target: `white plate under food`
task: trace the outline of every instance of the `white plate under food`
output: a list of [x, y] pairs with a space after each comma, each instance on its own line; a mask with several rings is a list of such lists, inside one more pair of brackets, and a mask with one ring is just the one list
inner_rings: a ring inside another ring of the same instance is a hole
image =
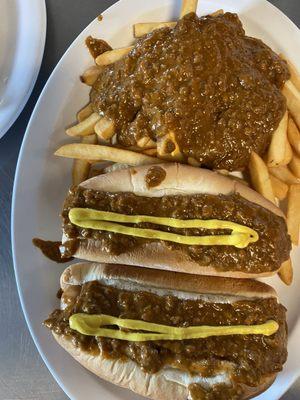
[[[101, 380], [76, 363], [64, 350], [57, 345], [49, 331], [41, 323], [58, 304], [55, 294], [59, 285], [59, 276], [66, 265], [58, 265], [46, 259], [31, 245], [31, 239], [35, 236], [59, 241], [61, 234], [59, 213], [70, 182], [71, 172], [71, 160], [53, 157], [54, 150], [62, 144], [70, 140], [64, 135], [64, 128], [75, 120], [75, 114], [88, 100], [88, 88], [79, 82], [79, 75], [93, 62], [83, 42], [88, 35], [104, 38], [114, 47], [129, 45], [132, 39], [132, 24], [138, 22], [171, 20], [179, 16], [180, 2], [176, 0], [121, 0], [106, 11], [101, 22], [96, 19], [81, 33], [61, 59], [48, 81], [35, 108], [25, 135], [19, 159], [15, 181], [12, 211], [12, 240], [15, 271], [22, 306], [31, 334], [42, 357], [54, 377], [70, 398], [80, 400], [96, 400], [139, 399], [139, 397], [128, 391]], [[300, 34], [298, 28], [276, 8], [264, 0], [201, 0], [198, 9], [198, 15], [207, 14], [221, 8], [234, 12], [238, 12], [244, 24], [247, 34], [260, 38], [278, 52], [284, 53], [300, 68]], [[295, 278], [292, 287], [285, 287], [276, 276], [270, 280], [278, 291], [282, 302], [288, 309], [289, 337], [289, 358], [283, 369], [270, 389], [256, 399], [263, 400], [278, 400], [300, 374], [300, 348], [299, 344], [300, 330], [299, 312], [300, 306], [300, 249], [293, 251]]]
[[44, 0], [0, 0], [1, 19], [0, 26], [0, 134], [0, 138], [5, 134], [18, 117], [25, 105], [33, 89], [40, 67], [44, 50], [46, 30], [46, 9]]

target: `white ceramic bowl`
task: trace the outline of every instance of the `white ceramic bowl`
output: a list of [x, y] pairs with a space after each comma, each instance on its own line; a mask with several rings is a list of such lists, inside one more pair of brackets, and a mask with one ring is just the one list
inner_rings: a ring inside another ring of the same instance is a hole
[[[55, 294], [59, 284], [59, 276], [65, 266], [55, 264], [43, 257], [31, 244], [31, 240], [34, 236], [57, 240], [61, 236], [59, 215], [64, 197], [70, 183], [71, 160], [53, 157], [53, 151], [62, 144], [69, 141], [64, 134], [64, 128], [75, 120], [75, 113], [87, 102], [89, 89], [79, 82], [79, 76], [92, 62], [83, 42], [89, 34], [105, 39], [114, 47], [126, 46], [132, 39], [132, 24], [138, 22], [171, 20], [179, 15], [180, 1], [170, 0], [121, 0], [103, 13], [103, 21], [95, 20], [80, 34], [61, 59], [48, 81], [35, 108], [26, 132], [19, 159], [14, 188], [12, 214], [12, 238], [15, 272], [22, 306], [31, 334], [42, 357], [54, 377], [70, 398], [80, 400], [95, 400], [138, 399], [139, 397], [128, 391], [112, 385], [99, 379], [87, 371], [78, 364], [56, 344], [49, 331], [40, 324], [58, 304]], [[238, 12], [248, 34], [262, 39], [276, 51], [285, 53], [300, 69], [300, 34], [296, 26], [285, 16], [270, 4], [263, 0], [201, 0], [199, 5], [198, 14], [203, 15], [221, 8], [228, 11]], [[289, 357], [283, 371], [269, 390], [257, 398], [261, 400], [278, 400], [299, 375], [300, 367], [300, 347], [298, 342], [300, 335], [299, 309], [300, 303], [300, 266], [299, 249], [293, 252], [295, 275], [294, 284], [289, 288], [283, 285], [277, 277], [270, 280], [278, 291], [282, 302], [288, 307], [289, 337]]]
[[33, 89], [40, 68], [44, 50], [46, 30], [46, 9], [44, 0], [0, 0], [1, 19], [0, 28], [0, 133], [0, 138], [5, 134], [18, 117], [25, 105]]

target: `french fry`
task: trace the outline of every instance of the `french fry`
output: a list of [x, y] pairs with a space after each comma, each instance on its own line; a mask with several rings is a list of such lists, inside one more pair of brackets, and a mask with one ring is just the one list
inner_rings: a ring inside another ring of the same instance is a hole
[[72, 181], [73, 185], [79, 185], [79, 184], [87, 179], [89, 175], [90, 168], [90, 164], [88, 161], [76, 159], [73, 162], [72, 177]]
[[250, 157], [249, 170], [252, 184], [255, 190], [267, 199], [272, 202], [276, 204], [276, 203], [272, 187], [268, 169], [265, 163], [257, 153], [252, 152]]
[[272, 137], [271, 143], [269, 147], [267, 158], [267, 165], [270, 167], [278, 166], [283, 164], [285, 158], [285, 154], [287, 139], [288, 112], [286, 111], [277, 128]]
[[90, 116], [93, 112], [92, 104], [90, 102], [89, 104], [80, 110], [77, 114], [77, 118], [78, 122], [81, 122]]
[[288, 185], [279, 179], [272, 175], [270, 175], [270, 178], [273, 190], [275, 197], [279, 199], [279, 200], [283, 200], [286, 198], [288, 191]]
[[269, 169], [270, 174], [274, 176], [284, 182], [289, 185], [294, 184], [300, 183], [300, 179], [299, 179], [289, 170], [287, 166], [278, 166], [280, 167], [270, 168]]
[[287, 217], [287, 221], [288, 233], [290, 234], [291, 238], [293, 244], [298, 245], [299, 243], [299, 239], [300, 217], [300, 184], [294, 184], [290, 186], [288, 194]]
[[84, 136], [81, 141], [82, 143], [89, 144], [97, 144], [97, 138], [96, 134], [91, 134], [93, 135]]
[[183, 160], [183, 156], [181, 152], [178, 144], [175, 137], [174, 132], [171, 132], [157, 139], [157, 153], [160, 158], [171, 161], [181, 161]]
[[156, 148], [156, 142], [155, 142], [149, 137], [145, 136], [137, 140], [137, 146], [143, 149], [151, 149]]
[[280, 54], [280, 57], [286, 61], [288, 66], [291, 77], [290, 79], [291, 81], [297, 89], [298, 90], [300, 91], [300, 76], [297, 69], [293, 63], [282, 54]]
[[58, 156], [77, 159], [98, 161], [101, 160], [109, 161], [131, 165], [135, 166], [140, 165], [148, 165], [160, 163], [160, 159], [152, 157], [143, 154], [130, 151], [113, 147], [98, 145], [78, 143], [73, 143], [71, 144], [64, 145], [57, 150], [54, 154]]
[[297, 126], [292, 118], [293, 117], [289, 117], [288, 126], [288, 132], [287, 130], [288, 135], [288, 139], [291, 145], [297, 154], [300, 156], [300, 133]]
[[144, 154], [155, 157], [157, 156], [157, 149], [155, 148], [149, 148], [151, 149], [147, 149], [143, 151], [143, 155]]
[[299, 129], [300, 125], [300, 93], [291, 81], [289, 79], [284, 85], [282, 92], [285, 96], [287, 100], [287, 106], [294, 120], [298, 127]]
[[224, 14], [224, 10], [222, 9], [218, 9], [220, 10], [217, 10], [214, 12], [209, 15], [215, 17], [216, 17], [220, 15]]
[[168, 27], [172, 28], [176, 26], [177, 22], [173, 21], [169, 21], [171, 22], [159, 22], [141, 23], [137, 23], [133, 25], [133, 33], [135, 38], [138, 38], [143, 36], [157, 29]]
[[[289, 164], [289, 168], [294, 175], [298, 178], [300, 178], [300, 157], [298, 156], [299, 155], [293, 154], [291, 162]], [[300, 203], [299, 206], [300, 208]]]
[[291, 146], [288, 140], [286, 140], [285, 149], [285, 154], [284, 159], [282, 163], [282, 165], [287, 165], [291, 162], [293, 155], [293, 151]]
[[293, 279], [293, 272], [292, 263], [290, 259], [289, 259], [282, 264], [278, 274], [280, 278], [285, 284], [289, 286], [292, 283]]
[[91, 86], [94, 84], [101, 72], [101, 67], [95, 65], [93, 66], [92, 66], [86, 70], [84, 72], [80, 77], [81, 82], [85, 83], [86, 85]]
[[66, 134], [70, 136], [87, 136], [92, 134], [96, 132], [95, 131], [94, 128], [96, 123], [100, 120], [101, 117], [96, 113], [92, 113], [89, 117], [75, 125], [71, 127], [66, 130]]
[[[133, 25], [133, 34], [135, 38], [138, 38], [143, 36], [157, 29], [163, 28], [166, 27], [174, 28], [176, 26], [177, 22], [178, 21], [172, 21], [168, 22], [157, 22], [141, 23], [137, 23]], [[224, 9], [220, 9], [210, 14], [210, 16], [216, 17], [216, 16], [224, 14]]]
[[109, 143], [111, 139], [115, 132], [115, 127], [113, 121], [106, 117], [102, 117], [96, 124], [94, 129], [99, 139], [99, 142], [103, 144], [108, 143]]
[[107, 51], [99, 55], [95, 60], [96, 64], [100, 66], [105, 66], [113, 63], [119, 60], [125, 56], [132, 50], [133, 46], [128, 46], [130, 47], [121, 48]]
[[198, 0], [182, 0], [182, 4], [180, 14], [180, 18], [184, 17], [185, 15], [190, 13], [192, 12], [196, 12], [197, 8]]
[[[88, 178], [90, 169], [90, 162], [85, 160], [76, 159], [73, 161], [72, 178], [73, 185], [78, 185], [82, 182]], [[82, 143], [91, 144], [96, 144], [97, 142], [97, 137], [94, 133], [93, 135], [86, 136], [82, 138]]]
[[143, 150], [143, 149], [137, 146], [131, 145], [133, 146], [130, 146], [126, 147], [126, 149], [134, 152], [142, 152]]

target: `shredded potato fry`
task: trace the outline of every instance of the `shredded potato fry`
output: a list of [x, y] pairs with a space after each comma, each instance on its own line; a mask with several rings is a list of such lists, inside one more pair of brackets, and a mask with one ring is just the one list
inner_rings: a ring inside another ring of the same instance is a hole
[[90, 116], [93, 112], [92, 104], [90, 102], [89, 104], [80, 110], [77, 114], [77, 118], [78, 122], [81, 122]]
[[284, 159], [282, 163], [282, 165], [287, 165], [291, 162], [293, 155], [293, 151], [291, 146], [288, 140], [286, 141], [285, 150], [285, 154]]
[[288, 192], [289, 186], [284, 182], [272, 175], [270, 175], [270, 178], [274, 194], [276, 198], [282, 201], [283, 200], [286, 198]]
[[158, 22], [142, 23], [138, 23], [133, 25], [133, 29], [134, 37], [137, 38], [141, 37], [157, 29], [168, 27], [172, 28], [176, 26], [177, 22], [173, 21], [169, 21], [171, 22]]
[[217, 10], [214, 12], [209, 15], [215, 17], [216, 17], [220, 15], [224, 14], [224, 10], [222, 9], [218, 9], [220, 10]]
[[270, 167], [281, 165], [284, 163], [286, 151], [287, 135], [288, 116], [288, 112], [286, 111], [276, 130], [273, 134], [271, 142], [269, 147], [267, 159], [267, 165]]
[[293, 279], [293, 272], [292, 263], [290, 259], [283, 263], [278, 273], [278, 274], [280, 278], [285, 284], [289, 286], [292, 283]]
[[95, 127], [95, 131], [99, 139], [99, 143], [105, 144], [110, 142], [110, 140], [115, 133], [115, 129], [113, 121], [106, 117], [102, 117], [96, 124]]
[[70, 136], [87, 136], [92, 134], [96, 132], [95, 131], [94, 128], [96, 123], [100, 120], [100, 116], [96, 113], [92, 113], [91, 115], [77, 124], [71, 127], [66, 130], [66, 134]]
[[299, 243], [299, 239], [300, 217], [300, 184], [295, 184], [290, 186], [288, 194], [287, 217], [287, 221], [288, 231], [291, 237], [292, 242], [296, 245], [300, 244]]
[[101, 66], [105, 66], [113, 63], [119, 60], [125, 56], [132, 50], [133, 46], [122, 48], [107, 51], [98, 56], [95, 61], [97, 65]]
[[252, 184], [255, 190], [267, 199], [272, 202], [276, 204], [275, 198], [272, 186], [268, 169], [265, 163], [259, 155], [252, 151], [249, 166], [249, 170]]
[[300, 156], [300, 134], [299, 130], [292, 117], [289, 117], [288, 126], [288, 132], [287, 130], [288, 135], [288, 139], [295, 152]]
[[269, 167], [270, 174], [271, 174], [282, 181], [289, 185], [294, 184], [300, 183], [300, 179], [299, 179], [289, 170], [287, 166], [278, 166], [280, 167], [270, 168]]
[[[88, 178], [90, 170], [90, 162], [86, 160], [82, 160], [76, 159], [73, 161], [72, 178], [73, 185], [77, 185], [79, 184]], [[93, 135], [86, 136], [82, 138], [82, 143], [89, 144], [96, 144], [97, 142], [97, 137], [94, 133]]]
[[285, 96], [287, 100], [287, 106], [292, 116], [298, 127], [299, 129], [300, 125], [300, 93], [294, 85], [291, 80], [290, 80], [285, 83], [285, 84], [282, 91]]
[[182, 4], [181, 8], [180, 17], [181, 18], [188, 14], [192, 12], [196, 12], [197, 8], [198, 0], [182, 0]]
[[[289, 168], [294, 175], [298, 178], [300, 178], [300, 157], [298, 155], [294, 154], [293, 155], [291, 161], [289, 164]], [[300, 208], [300, 203], [299, 206]]]
[[89, 86], [92, 86], [96, 81], [98, 77], [101, 72], [101, 67], [95, 65], [84, 71], [85, 72], [81, 75], [80, 79], [82, 82]]
[[175, 137], [174, 132], [171, 132], [159, 138], [157, 142], [157, 152], [159, 157], [166, 160], [175, 161], [181, 161], [183, 160], [183, 156], [181, 152], [178, 144]]
[[102, 160], [131, 165], [147, 165], [156, 164], [161, 162], [159, 159], [142, 154], [114, 147], [104, 146], [100, 145], [77, 143], [70, 144], [64, 145], [58, 149], [55, 153], [55, 155], [70, 158], [89, 160], [97, 161]]

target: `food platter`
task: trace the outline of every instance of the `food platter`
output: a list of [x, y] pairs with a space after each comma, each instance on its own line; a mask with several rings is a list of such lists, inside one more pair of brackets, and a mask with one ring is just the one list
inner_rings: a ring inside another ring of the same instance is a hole
[[[106, 40], [114, 47], [127, 46], [132, 40], [132, 24], [138, 22], [171, 20], [179, 14], [179, 2], [161, 1], [146, 2], [122, 0], [103, 13], [103, 21], [95, 20], [82, 32], [65, 54], [55, 69], [44, 89], [33, 113], [24, 138], [17, 169], [14, 189], [12, 213], [12, 240], [15, 271], [21, 302], [28, 325], [34, 340], [48, 368], [69, 397], [73, 399], [98, 399], [100, 394], [108, 399], [130, 399], [139, 398], [130, 392], [101, 381], [78, 365], [58, 346], [41, 323], [45, 318], [59, 303], [53, 295], [58, 288], [59, 276], [64, 268], [47, 260], [32, 246], [31, 241], [34, 236], [43, 237], [55, 240], [60, 237], [60, 222], [58, 216], [66, 191], [70, 184], [71, 161], [55, 158], [53, 154], [57, 147], [67, 142], [62, 133], [67, 125], [71, 124], [77, 111], [88, 101], [88, 89], [77, 78], [92, 63], [84, 44], [85, 39], [89, 34]], [[221, 8], [225, 10], [239, 13], [248, 35], [260, 38], [278, 52], [283, 52], [299, 69], [300, 61], [297, 50], [300, 45], [300, 33], [296, 26], [273, 6], [264, 1], [245, 0], [238, 3], [234, 1], [203, 1], [198, 4], [198, 15], [207, 14]], [[276, 289], [283, 303], [288, 309], [289, 337], [289, 357], [283, 371], [270, 389], [259, 397], [259, 399], [278, 399], [300, 374], [298, 337], [300, 333], [300, 325], [298, 312], [300, 301], [298, 286], [300, 282], [299, 249], [293, 251], [292, 256], [294, 264], [294, 283], [288, 288], [275, 277], [269, 280]], [[43, 125], [43, 136], [39, 129]]]

